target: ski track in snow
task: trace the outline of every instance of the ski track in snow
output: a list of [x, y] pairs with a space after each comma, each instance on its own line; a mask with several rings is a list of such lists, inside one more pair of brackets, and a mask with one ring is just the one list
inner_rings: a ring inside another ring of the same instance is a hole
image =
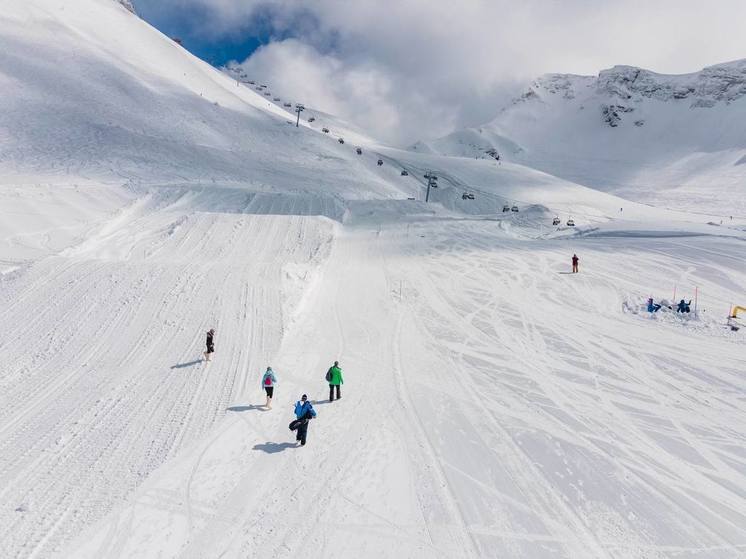
[[[234, 394], [245, 387], [247, 374], [261, 365], [282, 335], [283, 266], [292, 262], [311, 266], [309, 259], [329, 238], [324, 221], [298, 217], [273, 217], [193, 213], [185, 216], [158, 210], [133, 217], [114, 230], [68, 251], [71, 256], [56, 256], [39, 261], [3, 292], [2, 383], [3, 405], [0, 411], [0, 463], [2, 522], [0, 537], [6, 557], [44, 555], [120, 502], [158, 466], [210, 431]], [[220, 364], [201, 362], [205, 330], [212, 326], [217, 330], [216, 343]]]
[[[202, 414], [202, 429], [189, 436], [176, 429], [175, 441], [167, 458], [175, 458], [152, 474], [124, 504], [73, 542], [62, 557], [291, 557], [304, 550], [315, 556], [497, 557], [741, 557], [746, 551], [746, 456], [743, 452], [745, 418], [742, 340], [706, 318], [746, 279], [738, 264], [741, 242], [724, 239], [579, 239], [575, 241], [522, 241], [507, 237], [498, 223], [477, 221], [468, 224], [417, 220], [408, 224], [349, 225], [337, 229], [331, 251], [297, 307], [300, 313], [284, 331], [280, 348], [247, 336], [264, 361], [249, 355], [218, 325], [218, 352], [207, 372], [235, 379], [207, 416], [201, 399], [220, 387], [191, 385], [193, 415]], [[702, 320], [624, 311], [628, 300], [675, 281], [700, 285]], [[296, 449], [286, 425], [292, 418], [292, 403], [305, 391], [315, 401], [319, 417], [310, 424], [308, 446]], [[335, 357], [341, 359], [346, 381], [341, 402], [328, 403], [323, 373]], [[281, 377], [272, 411], [264, 411], [258, 378], [267, 358]], [[581, 274], [564, 276], [572, 250], [581, 254]], [[133, 412], [133, 424], [157, 422], [158, 414], [146, 418]], [[250, 330], [266, 328], [264, 312]], [[208, 429], [224, 408], [230, 410], [220, 423]], [[700, 266], [681, 264], [691, 258]]]
[[[472, 159], [474, 145], [457, 158], [391, 149], [310, 106], [297, 129], [288, 112], [196, 58], [115, 3], [95, 0], [15, 2], [0, 14], [0, 74], [8, 91], [0, 118], [1, 140], [0, 241], [0, 558], [193, 558], [298, 557], [733, 559], [746, 558], [746, 330], [730, 332], [723, 323], [731, 304], [745, 304], [743, 196], [728, 152], [698, 170], [707, 152], [662, 169], [608, 150], [597, 134], [573, 134], [601, 151], [596, 159], [540, 131], [538, 138], [574, 152], [575, 159], [540, 151], [525, 152], [537, 167], [630, 196], [628, 201], [513, 163]], [[300, 394], [308, 393], [320, 414], [310, 425], [308, 446], [297, 448], [287, 427]], [[641, 308], [646, 298], [693, 298], [697, 286], [699, 318], [663, 311], [651, 316]], [[323, 373], [338, 358], [346, 374], [342, 401], [329, 403]], [[273, 410], [262, 409], [261, 372], [270, 364], [279, 376]], [[216, 328], [215, 361], [201, 362], [205, 329]], [[423, 203], [427, 170], [441, 177], [428, 206]], [[739, 135], [737, 113], [723, 107], [717, 119]], [[652, 120], [626, 131], [658, 139]], [[547, 227], [555, 215], [576, 220], [577, 227]], [[661, 128], [677, 145], [686, 138], [661, 121]], [[568, 274], [572, 252], [579, 253], [581, 274]], [[520, 205], [520, 212], [502, 214], [503, 204]]]

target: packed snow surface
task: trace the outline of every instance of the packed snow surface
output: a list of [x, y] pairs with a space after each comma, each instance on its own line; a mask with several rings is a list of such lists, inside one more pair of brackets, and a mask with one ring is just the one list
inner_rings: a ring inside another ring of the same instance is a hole
[[[484, 557], [741, 559], [746, 553], [746, 330], [725, 323], [732, 304], [746, 305], [746, 218], [725, 216], [716, 204], [694, 209], [663, 187], [660, 208], [649, 204], [649, 191], [629, 182], [625, 198], [526, 165], [527, 161], [449, 156], [390, 148], [340, 120], [307, 107], [296, 129], [293, 110], [257, 91], [246, 79], [220, 72], [194, 58], [114, 0], [32, 0], [0, 9], [0, 78], [5, 92], [0, 125], [0, 558]], [[294, 402], [306, 392], [318, 412], [303, 448], [288, 429]], [[345, 373], [341, 400], [329, 403], [325, 371], [337, 359]], [[279, 378], [272, 409], [266, 409], [259, 379], [269, 365]], [[654, 87], [660, 79], [652, 75], [633, 90], [646, 99], [672, 102]], [[698, 76], [678, 79], [669, 95], [701, 95]], [[707, 97], [738, 111], [738, 89], [728, 87]], [[713, 198], [733, 196], [732, 185], [712, 180], [701, 185]], [[214, 358], [203, 361], [205, 330], [216, 329]], [[666, 303], [692, 299], [692, 313], [678, 315]], [[665, 305], [655, 314], [644, 309], [648, 296]], [[439, 177], [426, 204], [426, 173]], [[572, 254], [580, 256], [580, 273], [569, 273]]]

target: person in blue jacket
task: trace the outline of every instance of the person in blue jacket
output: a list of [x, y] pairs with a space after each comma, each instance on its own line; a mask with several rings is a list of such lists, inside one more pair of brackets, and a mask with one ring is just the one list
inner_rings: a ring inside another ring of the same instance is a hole
[[677, 306], [677, 313], [690, 313], [690, 311], [691, 299], [688, 303], [683, 299], [681, 299]]
[[300, 401], [296, 402], [295, 407], [295, 414], [297, 419], [300, 423], [298, 424], [296, 436], [296, 441], [300, 441], [300, 445], [305, 445], [307, 436], [308, 424], [311, 419], [316, 417], [316, 413], [310, 401], [308, 401], [306, 394], [303, 394]]
[[655, 304], [653, 299], [652, 297], [648, 299], [647, 304], [647, 311], [651, 313], [657, 312], [661, 308], [661, 304]]
[[261, 384], [266, 393], [266, 401], [265, 406], [268, 410], [271, 409], [271, 403], [273, 396], [273, 391], [274, 387], [277, 382], [277, 379], [271, 367], [267, 367], [267, 368], [262, 378]]

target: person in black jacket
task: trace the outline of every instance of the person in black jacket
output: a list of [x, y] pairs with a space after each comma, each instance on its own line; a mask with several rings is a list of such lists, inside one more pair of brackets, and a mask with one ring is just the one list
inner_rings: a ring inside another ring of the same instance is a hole
[[213, 352], [214, 354], [214, 341], [213, 341], [215, 330], [211, 329], [207, 332], [206, 339], [206, 351], [204, 352], [205, 360], [210, 362], [211, 358], [210, 357]]

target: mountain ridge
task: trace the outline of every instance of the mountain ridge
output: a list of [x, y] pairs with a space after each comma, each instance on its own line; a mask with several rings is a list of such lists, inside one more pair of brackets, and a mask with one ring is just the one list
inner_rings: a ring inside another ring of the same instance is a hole
[[583, 185], [622, 195], [638, 190], [646, 190], [641, 200], [647, 203], [682, 204], [690, 206], [709, 203], [706, 191], [693, 192], [705, 183], [728, 186], [726, 206], [735, 205], [742, 212], [746, 172], [737, 164], [746, 153], [746, 59], [709, 66], [697, 72], [678, 75], [660, 74], [637, 67], [619, 65], [599, 72], [598, 76], [582, 76], [570, 74], [546, 74], [534, 80], [524, 92], [501, 110], [493, 120], [481, 126], [466, 128], [435, 140], [415, 143], [410, 149], [438, 154], [484, 158], [495, 157], [529, 166]]

